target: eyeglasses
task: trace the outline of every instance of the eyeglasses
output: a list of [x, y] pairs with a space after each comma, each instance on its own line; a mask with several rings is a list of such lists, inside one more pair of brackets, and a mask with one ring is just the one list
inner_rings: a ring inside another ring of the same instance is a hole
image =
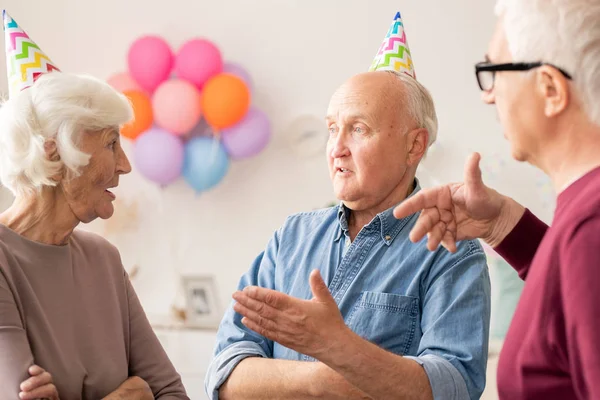
[[489, 91], [493, 89], [494, 85], [496, 72], [501, 71], [526, 71], [546, 65], [555, 68], [564, 75], [567, 79], [572, 80], [571, 75], [562, 69], [551, 64], [539, 62], [531, 63], [511, 63], [495, 64], [487, 62], [483, 62], [476, 64], [475, 69], [478, 85], [482, 91]]

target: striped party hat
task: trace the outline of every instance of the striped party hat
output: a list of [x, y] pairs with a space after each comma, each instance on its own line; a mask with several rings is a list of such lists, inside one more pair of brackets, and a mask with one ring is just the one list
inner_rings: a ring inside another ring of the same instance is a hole
[[3, 17], [6, 46], [6, 56], [9, 91], [9, 96], [13, 97], [22, 90], [32, 86], [36, 79], [42, 74], [59, 70], [33, 40], [21, 29], [13, 18], [4, 10]]
[[416, 79], [416, 75], [401, 16], [400, 12], [397, 12], [393, 21], [368, 71], [391, 70], [405, 73]]

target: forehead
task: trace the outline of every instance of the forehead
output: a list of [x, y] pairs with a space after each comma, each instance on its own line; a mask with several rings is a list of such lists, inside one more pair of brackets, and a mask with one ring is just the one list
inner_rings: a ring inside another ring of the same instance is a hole
[[328, 116], [335, 118], [344, 118], [345, 116], [358, 114], [367, 116], [374, 119], [377, 119], [391, 111], [394, 105], [400, 100], [399, 91], [399, 82], [394, 82], [394, 78], [391, 74], [377, 73], [365, 73], [352, 78], [341, 86], [333, 95], [329, 104], [328, 111]]
[[504, 27], [504, 19], [502, 15], [498, 19], [492, 36], [489, 43], [487, 56], [488, 55], [489, 60], [495, 63], [501, 63], [508, 62], [512, 61], [512, 57], [509, 48]]

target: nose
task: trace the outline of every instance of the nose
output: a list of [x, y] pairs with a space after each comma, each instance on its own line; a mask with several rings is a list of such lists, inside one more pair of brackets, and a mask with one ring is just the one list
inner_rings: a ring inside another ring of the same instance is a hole
[[482, 92], [481, 97], [482, 101], [488, 105], [495, 104], [495, 96], [494, 91], [492, 88], [491, 90], [485, 91]]
[[132, 169], [132, 168], [127, 156], [124, 151], [123, 148], [119, 147], [118, 157], [117, 161], [116, 170], [117, 168], [117, 173], [121, 175], [130, 173]]
[[330, 138], [331, 144], [330, 156], [335, 159], [335, 158], [339, 158], [347, 156], [351, 153], [349, 149], [346, 142], [347, 140], [347, 136], [342, 129], [337, 135], [337, 136]]

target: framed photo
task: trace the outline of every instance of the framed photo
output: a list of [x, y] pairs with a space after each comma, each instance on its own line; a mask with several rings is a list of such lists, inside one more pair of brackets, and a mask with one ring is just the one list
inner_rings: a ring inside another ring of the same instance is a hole
[[221, 309], [219, 304], [214, 276], [183, 276], [182, 282], [185, 295], [186, 311], [185, 325], [196, 328], [211, 329], [217, 329], [222, 317]]

